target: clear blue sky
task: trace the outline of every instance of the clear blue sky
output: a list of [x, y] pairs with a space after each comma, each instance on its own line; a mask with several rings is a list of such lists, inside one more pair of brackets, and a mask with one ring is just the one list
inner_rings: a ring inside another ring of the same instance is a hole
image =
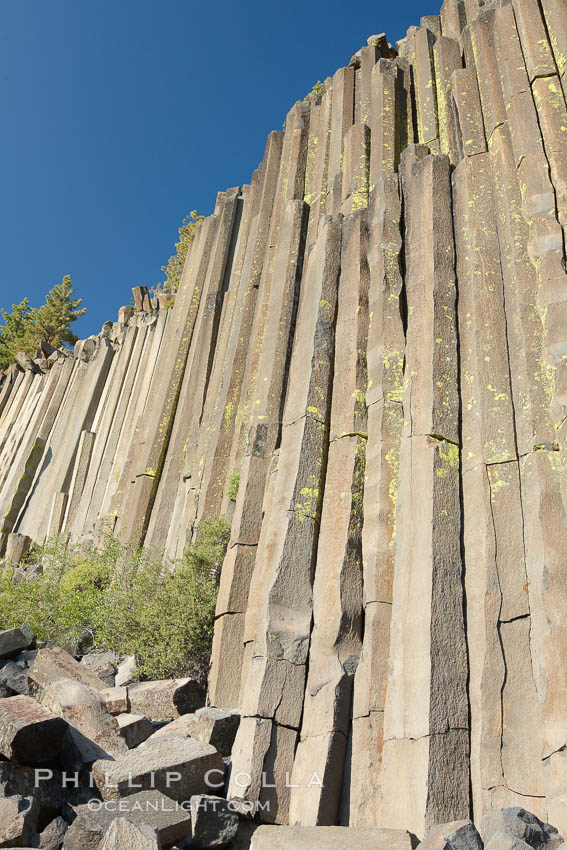
[[7, 307], [27, 295], [38, 306], [48, 289], [68, 273], [89, 311], [73, 328], [81, 337], [98, 331], [104, 320], [115, 319], [119, 305], [129, 303], [131, 285], [159, 283], [162, 267], [171, 253], [183, 215], [194, 208], [205, 214], [211, 213], [217, 191], [247, 182], [262, 157], [267, 133], [281, 128], [288, 108], [321, 80], [346, 63], [369, 35], [384, 31], [392, 43], [423, 15], [438, 12], [439, 5], [413, 0], [394, 3], [297, 0], [282, 3], [173, 0], [0, 0], [0, 97], [2, 120], [0, 139], [0, 306]]

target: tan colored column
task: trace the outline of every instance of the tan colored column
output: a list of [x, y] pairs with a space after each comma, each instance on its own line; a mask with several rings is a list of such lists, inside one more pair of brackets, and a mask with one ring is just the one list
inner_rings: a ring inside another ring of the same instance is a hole
[[443, 156], [425, 156], [426, 150], [409, 148], [401, 159], [406, 217], [405, 243], [408, 315], [404, 409], [405, 426], [400, 453], [389, 670], [384, 717], [383, 764], [378, 824], [387, 827], [404, 827], [421, 836], [432, 824], [467, 817], [469, 810], [469, 742], [467, 686], [468, 664], [464, 618], [463, 573], [461, 534], [458, 361], [452, 212], [448, 159]]
[[[310, 255], [299, 308], [294, 349], [292, 357], [277, 478], [267, 529], [257, 560], [267, 576], [259, 581], [262, 600], [258, 608], [253, 652], [248, 665], [246, 684], [243, 689], [242, 720], [233, 751], [233, 769], [229, 795], [254, 800], [271, 795], [272, 807], [263, 817], [280, 823], [288, 820], [289, 792], [282, 777], [291, 770], [302, 710], [312, 613], [312, 584], [327, 454], [338, 278], [340, 267], [341, 222], [333, 217], [326, 222]], [[263, 770], [272, 776], [276, 787], [270, 792], [259, 787]], [[238, 788], [235, 778], [242, 769], [252, 774], [246, 788]], [[258, 748], [259, 755], [250, 765], [250, 753]], [[257, 592], [253, 583], [251, 595]], [[280, 742], [281, 750], [273, 749]]]
[[[366, 211], [360, 210], [344, 219], [335, 339], [335, 357], [330, 426], [330, 441], [313, 589], [313, 624], [309, 654], [309, 673], [305, 690], [301, 734], [293, 769], [291, 797], [289, 823], [332, 825], [339, 822], [339, 808], [345, 782], [345, 759], [350, 729], [353, 680], [362, 644], [362, 534], [366, 439], [366, 413], [365, 392], [367, 384], [366, 351], [368, 327], [368, 229]], [[316, 772], [324, 785], [309, 782]]]

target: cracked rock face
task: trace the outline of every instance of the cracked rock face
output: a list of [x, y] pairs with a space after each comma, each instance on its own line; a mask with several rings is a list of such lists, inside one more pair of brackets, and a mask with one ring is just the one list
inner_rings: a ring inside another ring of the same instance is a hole
[[[224, 514], [232, 519], [230, 544], [220, 574], [207, 703], [192, 680], [135, 684], [135, 658], [125, 659], [118, 669], [95, 656], [80, 664], [56, 648], [40, 649], [27, 675], [32, 697], [69, 678], [101, 693], [113, 681], [120, 690], [106, 696], [107, 711], [170, 724], [112, 764], [116, 767], [159, 741], [185, 739], [166, 764], [185, 764], [182, 750], [194, 737], [232, 758], [228, 794], [266, 824], [406, 830], [422, 838], [435, 826], [497, 813], [487, 847], [554, 846], [567, 832], [567, 581], [567, 104], [567, 17], [564, 0], [444, 0], [439, 15], [426, 15], [393, 47], [383, 34], [372, 35], [345, 65], [290, 108], [283, 129], [269, 133], [262, 161], [248, 184], [219, 192], [213, 213], [198, 224], [177, 292], [153, 298], [145, 287], [135, 287], [134, 304], [71, 352], [42, 350], [36, 359], [21, 357], [0, 380], [0, 551], [14, 564], [24, 559], [33, 543], [62, 532], [77, 546], [110, 530], [122, 542], [163, 551], [168, 565], [180, 557], [202, 521]], [[12, 656], [25, 646], [25, 634], [0, 633], [1, 694], [21, 688]], [[538, 821], [506, 813], [526, 808]], [[7, 752], [18, 730], [2, 736]]]

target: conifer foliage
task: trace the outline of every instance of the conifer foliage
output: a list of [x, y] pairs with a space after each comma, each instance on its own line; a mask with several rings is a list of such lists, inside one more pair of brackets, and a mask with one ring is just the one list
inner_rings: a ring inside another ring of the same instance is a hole
[[74, 293], [70, 276], [66, 274], [60, 284], [55, 285], [48, 293], [44, 304], [37, 308], [31, 306], [27, 297], [18, 304], [12, 305], [12, 311], [1, 309], [4, 325], [0, 327], [0, 370], [6, 369], [15, 359], [18, 352], [23, 352], [34, 358], [41, 342], [47, 343], [56, 349], [62, 345], [73, 345], [78, 339], [71, 330], [71, 323], [86, 313], [86, 308], [81, 307], [82, 299], [73, 297]]

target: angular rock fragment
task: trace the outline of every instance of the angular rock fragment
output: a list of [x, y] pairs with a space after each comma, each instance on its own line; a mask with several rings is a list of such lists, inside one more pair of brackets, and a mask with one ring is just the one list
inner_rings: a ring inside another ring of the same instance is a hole
[[0, 762], [0, 798], [9, 797], [33, 797], [39, 806], [39, 828], [48, 823], [62, 810], [66, 797], [66, 791], [62, 773], [47, 767], [33, 769], [10, 762]]
[[[31, 485], [31, 472], [39, 461], [44, 446], [42, 442], [38, 440], [25, 466], [25, 472], [22, 478], [11, 507], [11, 517], [9, 523], [14, 519], [28, 490]], [[13, 564], [18, 564], [25, 561], [30, 551], [33, 540], [28, 535], [17, 533], [8, 533], [7, 537], [5, 557], [7, 561]]]
[[229, 846], [238, 831], [238, 816], [226, 800], [220, 797], [205, 795], [193, 795], [190, 800], [191, 812], [191, 825], [192, 845], [186, 845], [202, 848], [221, 848]]
[[231, 845], [231, 850], [250, 850], [252, 838], [255, 831], [259, 828], [259, 824], [243, 821], [241, 821], [238, 832]]
[[76, 809], [76, 816], [65, 837], [64, 850], [97, 850], [109, 827], [117, 817], [123, 817], [139, 826], [145, 825], [154, 830], [163, 846], [168, 847], [190, 834], [190, 817], [189, 806], [185, 807], [177, 803], [157, 790], [149, 790], [133, 794], [122, 800], [105, 803], [95, 800], [88, 804], [79, 805]]
[[66, 765], [77, 768], [101, 758], [117, 757], [127, 751], [127, 745], [121, 735], [117, 720], [108, 711], [101, 693], [75, 680], [69, 679], [63, 679], [45, 687], [42, 696], [42, 703], [57, 715], [67, 721], [69, 727], [66, 737], [67, 750], [63, 755]]
[[136, 660], [134, 656], [127, 656], [117, 667], [115, 678], [115, 687], [121, 687], [130, 684], [136, 670]]
[[66, 820], [59, 816], [50, 822], [42, 831], [40, 835], [37, 835], [31, 843], [33, 847], [38, 847], [42, 850], [59, 850], [64, 840], [68, 828], [68, 824]]
[[105, 684], [95, 673], [79, 663], [65, 650], [54, 647], [49, 647], [39, 651], [28, 672], [30, 683], [30, 691], [40, 694], [47, 685], [52, 685], [63, 679], [72, 679], [101, 692], [105, 689]]
[[38, 813], [38, 807], [33, 798], [16, 796], [0, 799], [0, 847], [23, 847], [27, 845], [35, 831]]
[[130, 685], [128, 691], [131, 712], [143, 715], [154, 721], [170, 721], [180, 716], [193, 711], [202, 705], [203, 699], [202, 689], [194, 679], [186, 678], [144, 682]]
[[165, 736], [145, 743], [112, 761], [99, 759], [93, 766], [93, 778], [104, 800], [113, 800], [147, 789], [153, 786], [175, 800], [182, 802], [189, 799], [192, 794], [204, 793], [212, 787], [209, 783], [221, 781], [224, 774], [224, 768], [221, 755], [211, 746], [191, 739], [178, 736]]
[[240, 716], [238, 712], [224, 709], [209, 707], [205, 707], [197, 710], [189, 722], [189, 733], [191, 737], [202, 742], [210, 744], [217, 749], [222, 756], [229, 756], [231, 752], [240, 721]]
[[0, 659], [5, 659], [13, 657], [23, 650], [27, 650], [33, 643], [33, 636], [27, 627], [5, 630], [0, 632]]
[[503, 809], [499, 811], [488, 812], [483, 815], [481, 823], [481, 833], [485, 844], [492, 841], [495, 835], [512, 837], [529, 845], [537, 850], [544, 847], [548, 850], [553, 850], [563, 843], [563, 839], [556, 828], [541, 821], [538, 817], [521, 807], [517, 806]]
[[103, 840], [100, 845], [100, 850], [161, 850], [156, 831], [149, 826], [144, 824], [138, 825], [125, 818], [121, 817], [114, 820], [107, 831]]
[[68, 727], [66, 722], [30, 697], [23, 695], [17, 695], [0, 701], [0, 754], [15, 762], [31, 765], [40, 764], [53, 761], [58, 756], [65, 733]]
[[27, 665], [16, 658], [5, 663], [0, 669], [0, 685], [6, 687], [13, 693], [8, 695], [18, 694], [27, 695], [29, 690], [27, 671]]
[[154, 731], [152, 723], [149, 719], [143, 716], [128, 713], [118, 715], [117, 718], [120, 734], [125, 741], [129, 749], [133, 749], [148, 739]]
[[168, 735], [187, 737], [192, 737], [191, 730], [191, 724], [194, 717], [194, 713], [188, 713], [164, 725], [152, 734], [152, 740], [156, 738]]
[[472, 822], [463, 820], [435, 826], [428, 832], [424, 839], [419, 845], [420, 850], [482, 850], [482, 841], [477, 831]]
[[130, 706], [128, 695], [128, 689], [125, 687], [112, 687], [102, 692], [102, 695], [108, 710], [112, 715], [117, 715], [129, 712]]
[[83, 656], [80, 663], [95, 673], [109, 687], [113, 687], [115, 683], [115, 676], [117, 656], [115, 652], [109, 651], [103, 652], [94, 652]]

